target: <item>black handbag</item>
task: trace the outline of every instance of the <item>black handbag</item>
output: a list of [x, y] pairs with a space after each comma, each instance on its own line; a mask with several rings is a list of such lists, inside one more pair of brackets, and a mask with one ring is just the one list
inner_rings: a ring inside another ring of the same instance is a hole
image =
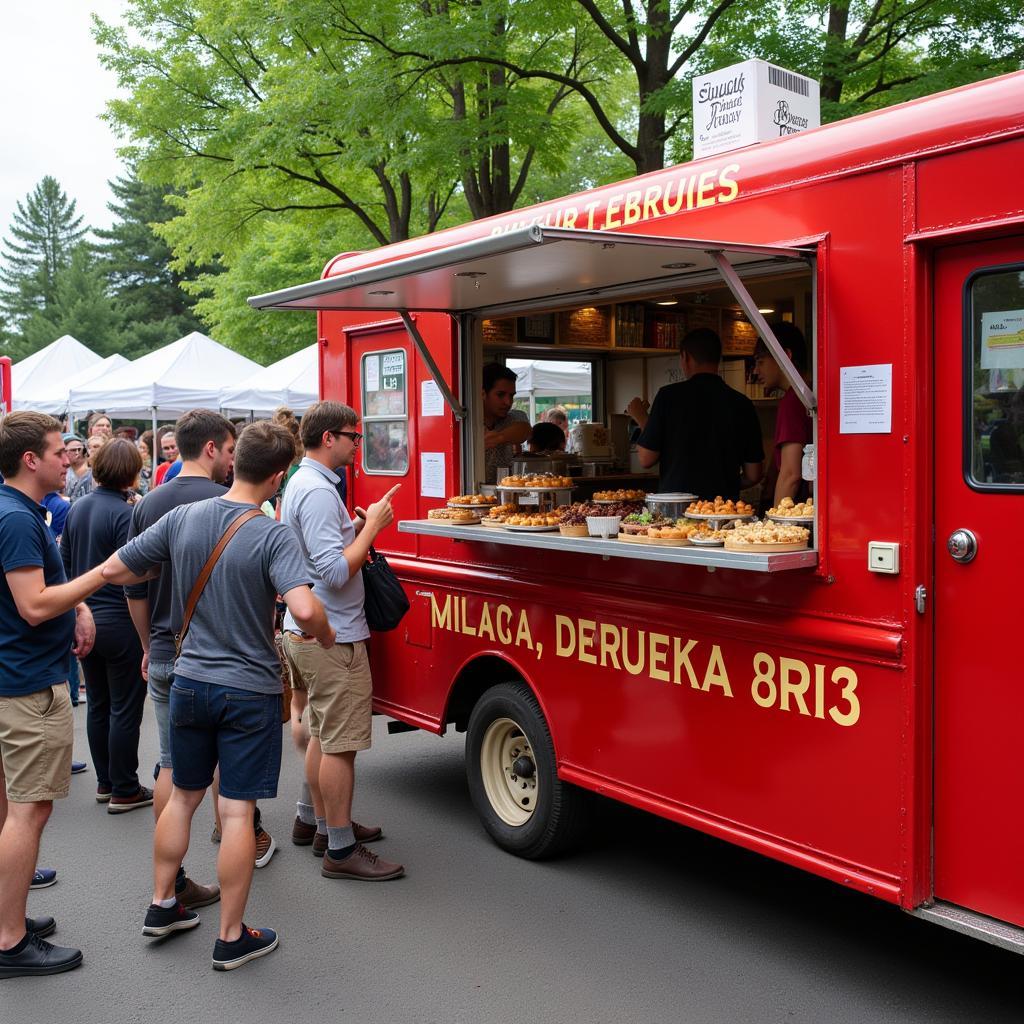
[[369, 628], [375, 632], [395, 630], [410, 607], [409, 601], [400, 582], [390, 567], [385, 557], [379, 553], [371, 546], [367, 559], [362, 568], [362, 575], [365, 593], [365, 614]]

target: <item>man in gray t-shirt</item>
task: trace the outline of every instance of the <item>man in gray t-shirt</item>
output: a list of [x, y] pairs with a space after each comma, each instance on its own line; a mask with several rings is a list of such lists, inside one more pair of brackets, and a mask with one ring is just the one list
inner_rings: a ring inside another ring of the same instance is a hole
[[281, 686], [272, 632], [275, 597], [279, 593], [301, 629], [327, 648], [335, 641], [322, 605], [309, 588], [315, 579], [291, 529], [259, 513], [260, 506], [276, 492], [296, 453], [292, 434], [274, 423], [257, 423], [245, 428], [236, 444], [233, 487], [224, 495], [174, 509], [122, 548], [104, 565], [104, 577], [113, 583], [134, 583], [156, 564], [173, 563], [172, 604], [183, 608], [208, 558], [230, 525], [255, 509], [223, 551], [199, 597], [177, 661], [170, 697], [170, 735], [173, 787], [154, 839], [154, 893], [142, 933], [158, 937], [199, 924], [199, 914], [187, 909], [175, 898], [175, 876], [181, 855], [188, 845], [191, 821], [219, 764], [222, 839], [217, 868], [221, 887], [221, 925], [213, 956], [214, 969], [228, 970], [272, 951], [279, 941], [273, 929], [250, 929], [242, 922], [254, 865], [255, 840], [252, 823], [257, 799], [276, 797], [281, 755]]

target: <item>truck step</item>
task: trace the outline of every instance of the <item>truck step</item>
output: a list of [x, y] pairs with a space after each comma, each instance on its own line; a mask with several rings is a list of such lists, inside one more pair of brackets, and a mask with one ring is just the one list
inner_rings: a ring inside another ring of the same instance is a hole
[[1003, 922], [955, 905], [936, 901], [930, 905], [921, 907], [909, 912], [916, 916], [950, 929], [1019, 954], [1024, 954], [1024, 928]]

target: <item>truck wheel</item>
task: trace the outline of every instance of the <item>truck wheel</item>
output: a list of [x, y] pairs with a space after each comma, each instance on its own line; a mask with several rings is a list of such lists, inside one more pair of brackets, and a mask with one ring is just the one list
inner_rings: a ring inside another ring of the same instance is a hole
[[494, 841], [505, 850], [528, 859], [541, 859], [563, 851], [576, 836], [582, 821], [582, 792], [557, 778], [554, 750], [547, 724], [531, 691], [524, 684], [509, 682], [490, 688], [475, 705], [467, 725], [466, 766], [470, 796], [485, 828]]

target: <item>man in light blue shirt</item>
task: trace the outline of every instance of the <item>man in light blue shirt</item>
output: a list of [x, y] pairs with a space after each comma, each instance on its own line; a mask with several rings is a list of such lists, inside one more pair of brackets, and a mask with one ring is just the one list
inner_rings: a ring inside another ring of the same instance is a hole
[[312, 406], [301, 419], [301, 438], [306, 454], [284, 491], [281, 519], [295, 530], [318, 579], [312, 590], [325, 607], [337, 643], [329, 651], [322, 648], [288, 615], [285, 619], [285, 651], [292, 668], [307, 688], [310, 738], [305, 760], [306, 777], [314, 810], [315, 824], [301, 819], [302, 804], [292, 832], [296, 845], [312, 844], [313, 852], [324, 857], [321, 874], [332, 879], [389, 880], [405, 874], [402, 865], [382, 860], [362, 845], [382, 837], [381, 828], [358, 825], [351, 819], [355, 754], [371, 745], [372, 684], [367, 653], [368, 628], [365, 615], [362, 568], [376, 535], [393, 521], [391, 499], [399, 484], [370, 506], [358, 527], [352, 520], [337, 491], [338, 471], [353, 464], [362, 435], [354, 429], [358, 421], [355, 411], [340, 402], [324, 401]]

